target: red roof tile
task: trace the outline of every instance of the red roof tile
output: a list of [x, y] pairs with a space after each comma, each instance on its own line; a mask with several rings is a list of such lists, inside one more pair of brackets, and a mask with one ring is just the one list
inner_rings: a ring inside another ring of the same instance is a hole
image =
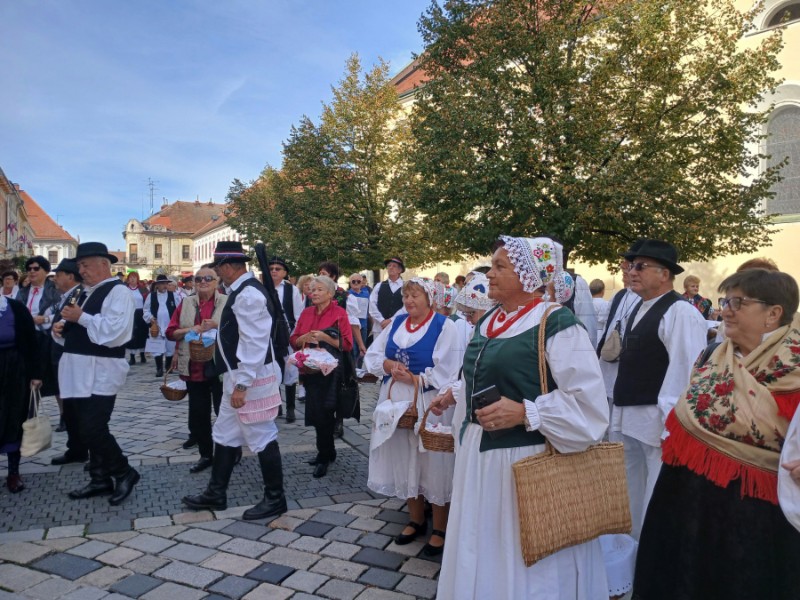
[[21, 198], [22, 198], [35, 239], [50, 240], [62, 240], [77, 243], [77, 240], [71, 236], [68, 232], [55, 222], [33, 198], [28, 193], [16, 186]]
[[197, 201], [193, 202], [177, 201], [171, 204], [163, 206], [159, 212], [154, 214], [144, 221], [144, 225], [160, 225], [172, 232], [192, 235], [208, 223], [214, 215], [221, 215], [225, 207], [225, 204], [203, 203]]
[[227, 216], [224, 212], [216, 216], [212, 216], [211, 220], [198, 230], [194, 234], [192, 237], [194, 238], [198, 237], [215, 229], [222, 227], [226, 224]]

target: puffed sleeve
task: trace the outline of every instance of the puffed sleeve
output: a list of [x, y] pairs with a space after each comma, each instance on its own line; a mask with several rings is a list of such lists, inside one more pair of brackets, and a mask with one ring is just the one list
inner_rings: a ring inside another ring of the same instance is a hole
[[462, 362], [462, 354], [459, 350], [460, 342], [456, 325], [452, 320], [446, 319], [433, 350], [433, 366], [426, 369], [421, 375], [425, 386], [432, 387], [438, 391], [442, 391], [451, 386], [457, 379]]
[[386, 375], [383, 368], [383, 363], [386, 358], [385, 351], [391, 329], [390, 326], [382, 330], [378, 336], [369, 347], [364, 358], [364, 366], [367, 371], [375, 376], [382, 377]]

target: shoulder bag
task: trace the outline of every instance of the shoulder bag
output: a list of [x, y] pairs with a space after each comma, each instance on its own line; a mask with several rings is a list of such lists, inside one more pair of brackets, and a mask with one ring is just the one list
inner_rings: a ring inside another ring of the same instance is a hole
[[353, 359], [352, 352], [346, 352], [342, 349], [341, 332], [339, 330], [339, 348], [340, 354], [339, 361], [339, 377], [336, 383], [337, 387], [336, 394], [336, 414], [338, 419], [353, 418], [360, 423], [360, 395], [359, 386], [355, 370], [355, 364]]
[[40, 412], [41, 395], [38, 389], [31, 388], [28, 414], [29, 418], [22, 424], [23, 429], [23, 433], [20, 451], [23, 457], [29, 457], [49, 448], [52, 442], [52, 427], [48, 416]]

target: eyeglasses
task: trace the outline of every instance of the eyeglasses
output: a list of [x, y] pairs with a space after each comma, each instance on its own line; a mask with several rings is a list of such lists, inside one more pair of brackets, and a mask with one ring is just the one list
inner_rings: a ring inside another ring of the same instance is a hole
[[363, 282], [359, 279], [354, 279], [349, 281], [351, 282], [349, 283], [353, 284], [358, 285], [362, 283]]
[[41, 270], [41, 267], [37, 265], [30, 265], [32, 266], [28, 266], [26, 270], [29, 271], [37, 271]]
[[196, 283], [207, 282], [211, 282], [216, 280], [216, 277], [208, 275], [204, 276], [195, 276], [194, 278], [194, 282]]
[[273, 271], [281, 271], [285, 270], [283, 267], [279, 266], [272, 266], [268, 269], [272, 272]]
[[730, 308], [731, 311], [735, 312], [741, 309], [742, 306], [751, 303], [759, 303], [767, 305], [770, 304], [765, 301], [751, 298], [734, 296], [729, 298], [719, 298], [718, 302], [720, 309]]
[[667, 267], [656, 264], [652, 264], [644, 262], [633, 262], [629, 264], [628, 271], [630, 272], [635, 271], [640, 272], [646, 268], [650, 268], [662, 270]]

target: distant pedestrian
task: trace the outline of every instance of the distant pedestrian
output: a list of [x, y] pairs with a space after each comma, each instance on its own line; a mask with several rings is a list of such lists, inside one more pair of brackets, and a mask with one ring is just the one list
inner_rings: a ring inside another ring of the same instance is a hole
[[126, 282], [127, 287], [131, 294], [133, 299], [135, 308], [134, 317], [134, 327], [132, 337], [130, 341], [126, 346], [130, 355], [129, 363], [132, 367], [135, 363], [136, 355], [139, 352], [141, 364], [146, 362], [145, 353], [145, 347], [148, 335], [148, 328], [146, 323], [143, 318], [143, 314], [144, 302], [147, 296], [146, 288], [141, 287], [138, 272], [130, 272], [127, 277]]
[[[170, 281], [166, 275], [159, 274], [154, 283], [147, 301], [144, 306], [143, 318], [146, 323], [150, 324], [151, 332], [146, 342], [145, 350], [154, 356], [156, 367], [156, 378], [164, 377], [164, 371], [169, 372], [171, 366], [175, 348], [175, 342], [166, 339], [165, 331], [175, 310], [183, 299], [173, 291], [168, 290]], [[166, 362], [163, 360], [166, 355]]]
[[10, 270], [2, 273], [2, 290], [1, 295], [7, 298], [15, 299], [19, 289], [19, 275], [15, 270]]

